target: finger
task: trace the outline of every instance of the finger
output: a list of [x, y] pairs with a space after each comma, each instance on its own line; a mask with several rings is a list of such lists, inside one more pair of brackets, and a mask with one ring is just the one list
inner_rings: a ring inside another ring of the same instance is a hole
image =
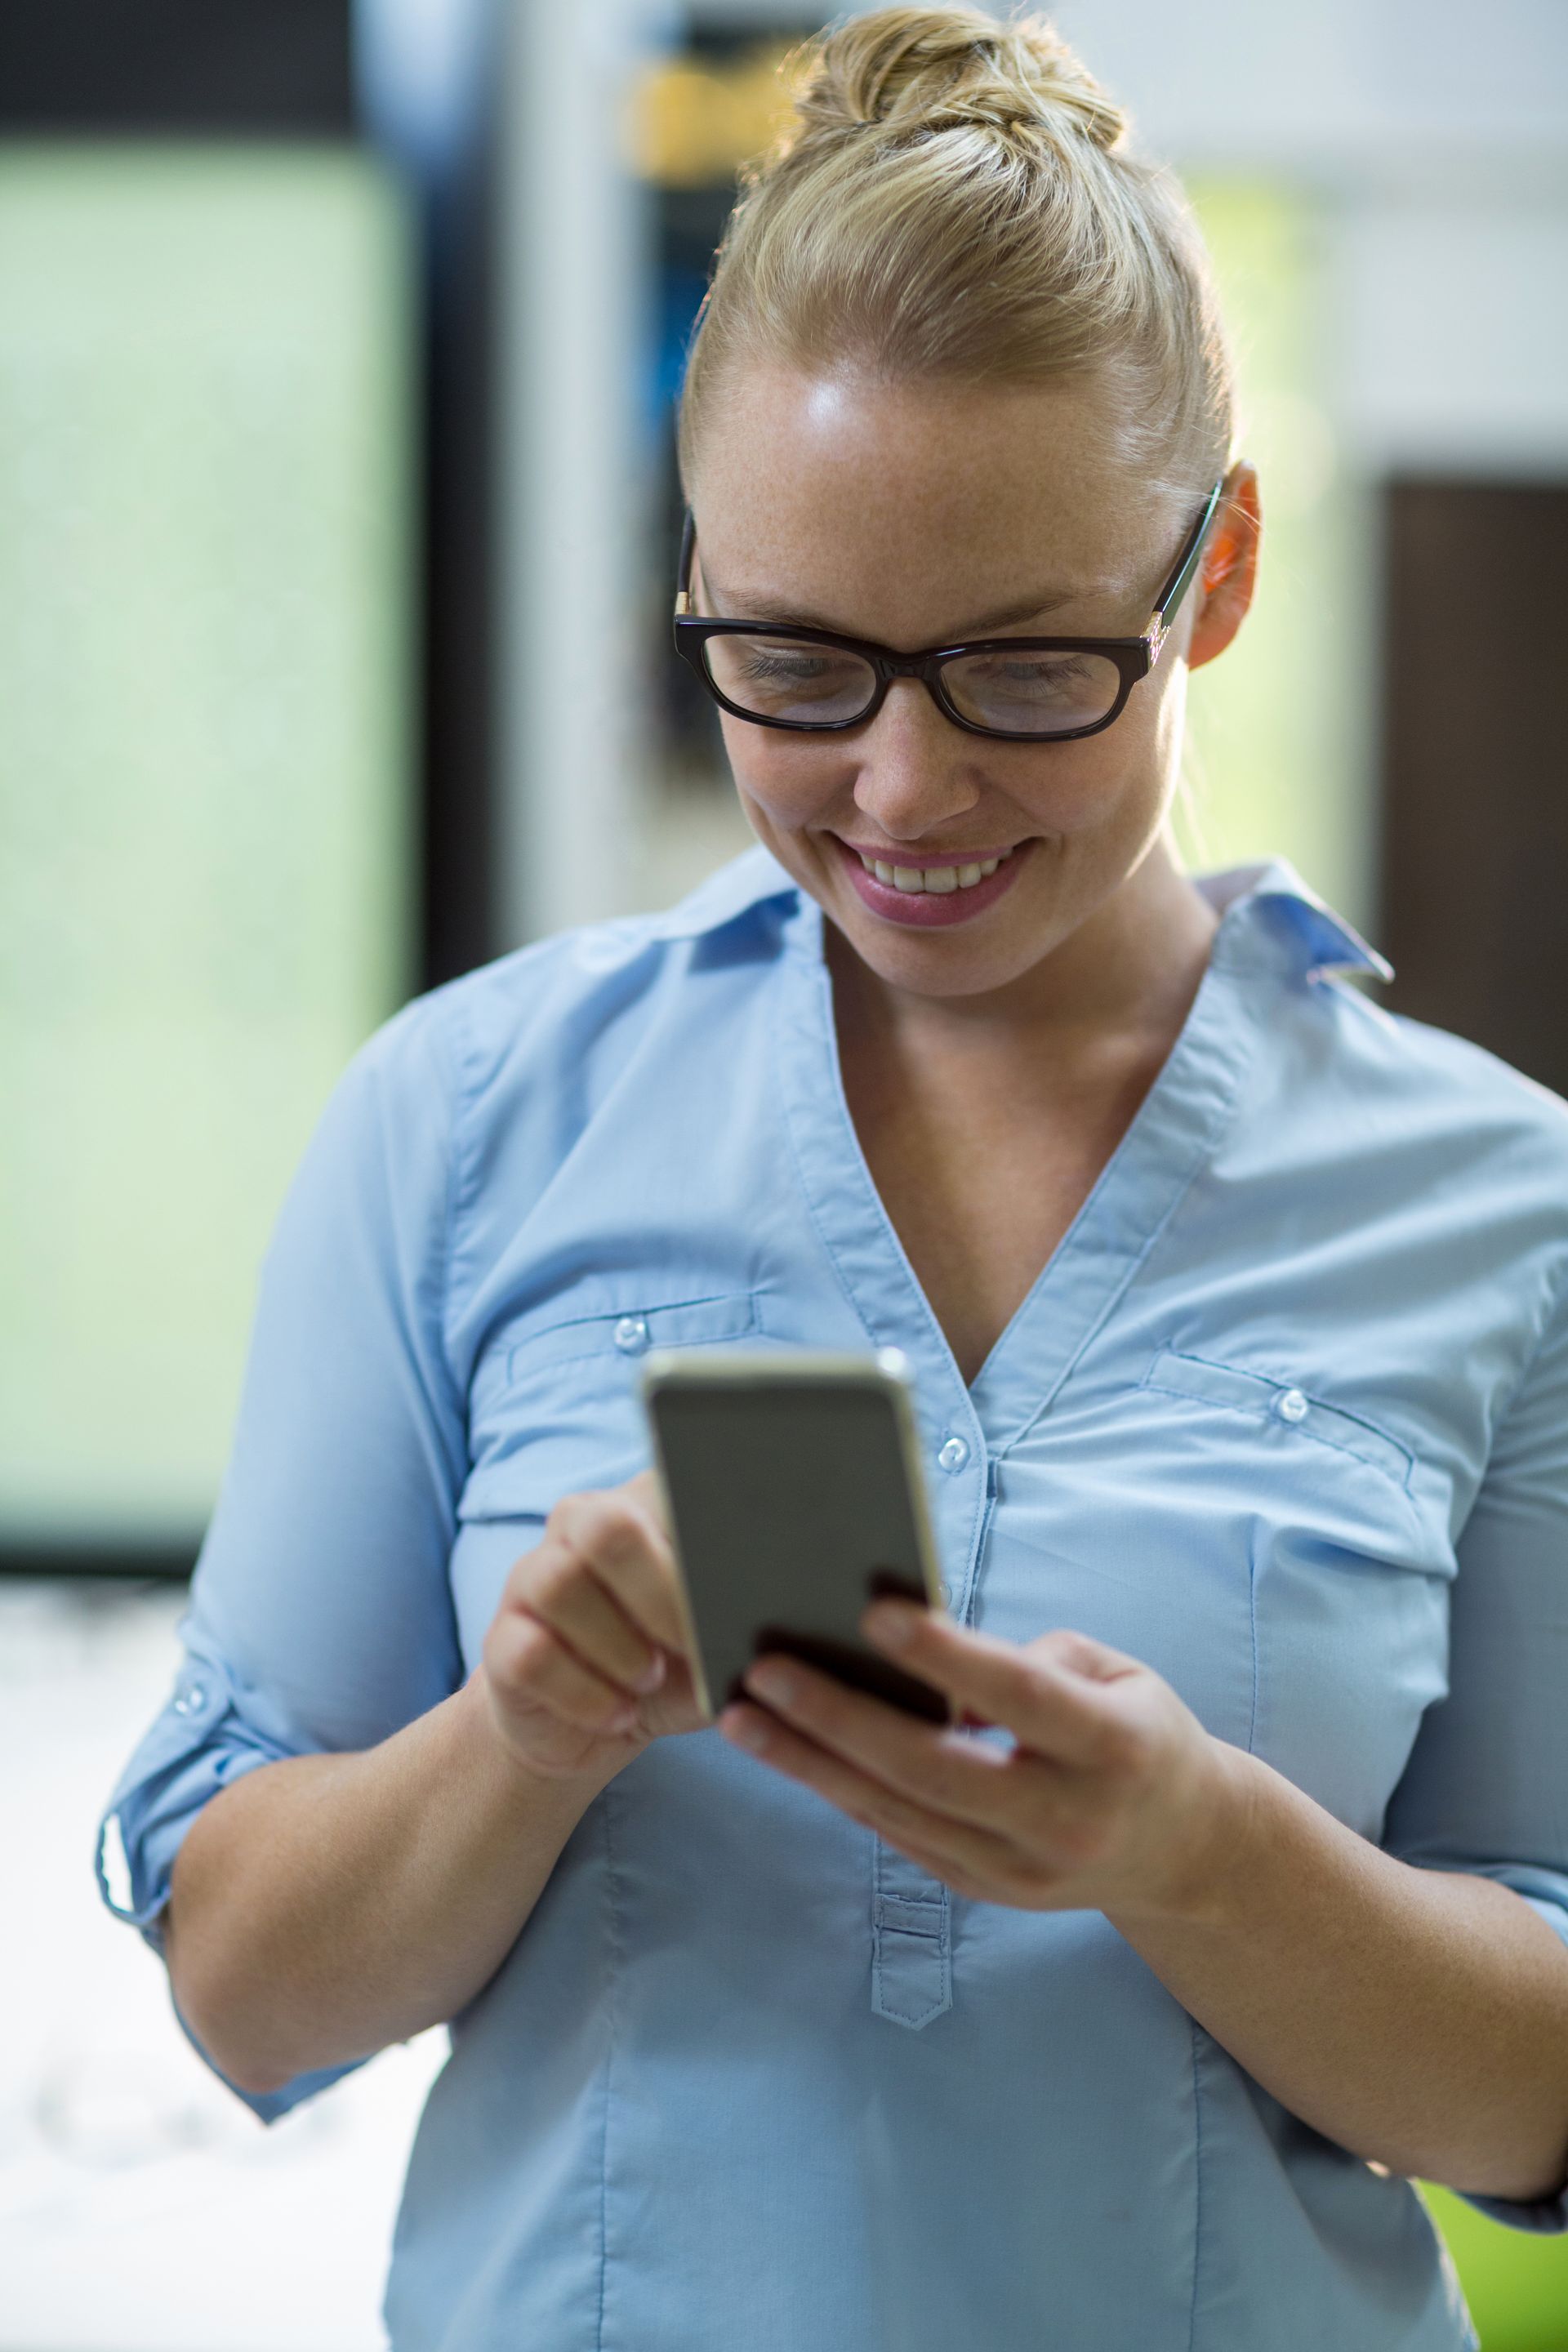
[[546, 1534], [557, 1537], [604, 1583], [646, 1635], [667, 1648], [684, 1652], [686, 1644], [677, 1601], [673, 1554], [657, 1522], [637, 1498], [619, 1488], [567, 1496], [556, 1503], [546, 1520]]
[[552, 1630], [587, 1665], [632, 1692], [651, 1691], [663, 1682], [667, 1653], [649, 1640], [610, 1591], [565, 1543], [548, 1536], [532, 1556], [532, 1571], [518, 1602]]
[[[1101, 1851], [1105, 1796], [1101, 1785], [1022, 1747], [1009, 1754], [965, 1742], [977, 1758], [987, 1759], [1001, 1799], [986, 1819], [953, 1813], [929, 1802], [920, 1790], [891, 1784], [826, 1745], [801, 1722], [798, 1707], [783, 1716], [772, 1705], [759, 1708], [741, 1702], [720, 1719], [725, 1728], [761, 1756], [821, 1792], [915, 1859], [925, 1863], [959, 1889], [990, 1899], [1037, 1907]], [[952, 1743], [956, 1735], [942, 1731], [936, 1738]], [[960, 1886], [957, 1872], [975, 1883]]]
[[484, 1664], [492, 1686], [503, 1704], [521, 1712], [540, 1708], [580, 1727], [605, 1734], [626, 1730], [636, 1725], [637, 1710], [623, 1690], [594, 1672], [560, 1642], [546, 1625], [522, 1611], [502, 1612], [492, 1623], [484, 1643]]
[[984, 1881], [963, 1863], [901, 1838], [887, 1837], [886, 1842], [933, 1877], [939, 1879], [954, 1892], [970, 1899], [1005, 1903], [1009, 1898], [1005, 1889]]
[[1064, 1762], [1021, 1741], [1008, 1749], [920, 1721], [793, 1659], [768, 1656], [746, 1670], [744, 1687], [785, 1726], [853, 1766], [896, 1797], [925, 1808], [927, 1820], [988, 1832], [1011, 1850], [1015, 1867], [1077, 1867], [1098, 1857], [1109, 1813], [1120, 1801], [1119, 1784], [1103, 1774]]
[[912, 1797], [950, 1819], [1003, 1829], [1016, 1805], [1016, 1792], [1008, 1786], [1011, 1758], [1003, 1750], [924, 1721], [793, 1659], [774, 1654], [757, 1661], [744, 1673], [744, 1687], [785, 1722], [896, 1792]]
[[813, 1789], [857, 1822], [900, 1846], [908, 1840], [944, 1865], [961, 1871], [977, 1884], [988, 1879], [994, 1885], [1015, 1875], [1020, 1857], [1008, 1840], [985, 1827], [938, 1813], [866, 1774], [843, 1757], [801, 1734], [770, 1709], [741, 1702], [731, 1703], [718, 1719], [725, 1735], [791, 1778]]
[[1068, 1909], [1084, 1907], [1071, 1888], [1070, 1874], [1021, 1860], [1016, 1852], [993, 1874], [982, 1875], [979, 1867], [970, 1867], [964, 1859], [952, 1858], [900, 1836], [887, 1839], [899, 1852], [964, 1897], [1035, 1910]]
[[1111, 1698], [1104, 1680], [1092, 1680], [1038, 1643], [1026, 1650], [956, 1624], [951, 1618], [915, 1604], [883, 1599], [862, 1614], [862, 1630], [876, 1646], [963, 1704], [1012, 1731], [1018, 1739], [1042, 1754], [1080, 1769], [1100, 1769], [1121, 1760], [1127, 1741], [1124, 1714]]
[[1025, 1645], [1025, 1655], [1047, 1654], [1071, 1670], [1096, 1681], [1109, 1682], [1142, 1670], [1142, 1662], [1103, 1642], [1069, 1628], [1055, 1628]]

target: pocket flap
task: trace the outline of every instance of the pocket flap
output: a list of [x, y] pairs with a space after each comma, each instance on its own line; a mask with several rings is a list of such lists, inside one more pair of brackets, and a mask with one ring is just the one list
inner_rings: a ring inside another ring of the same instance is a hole
[[651, 1463], [652, 1446], [638, 1392], [639, 1360], [653, 1347], [742, 1342], [763, 1330], [757, 1295], [750, 1289], [648, 1299], [646, 1269], [635, 1291], [629, 1276], [595, 1280], [586, 1294], [595, 1310], [530, 1325], [520, 1318], [500, 1331], [475, 1375], [469, 1399], [471, 1467], [457, 1513], [461, 1520], [542, 1518], [563, 1494], [617, 1486]]
[[755, 1295], [749, 1290], [649, 1304], [641, 1298], [516, 1335], [507, 1348], [505, 1364], [507, 1383], [528, 1378], [535, 1368], [594, 1356], [633, 1357], [653, 1347], [708, 1344], [743, 1337], [759, 1328]]
[[1306, 1437], [1369, 1464], [1408, 1492], [1415, 1461], [1410, 1450], [1376, 1425], [1285, 1380], [1164, 1347], [1156, 1354], [1141, 1384], [1275, 1423], [1282, 1433]]

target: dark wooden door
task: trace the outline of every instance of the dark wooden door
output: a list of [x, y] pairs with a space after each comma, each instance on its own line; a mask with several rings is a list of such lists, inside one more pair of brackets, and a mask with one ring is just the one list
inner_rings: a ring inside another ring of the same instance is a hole
[[1568, 486], [1405, 480], [1388, 489], [1380, 943], [1395, 967], [1395, 981], [1378, 1001], [1477, 1041], [1543, 1084], [1568, 1095]]

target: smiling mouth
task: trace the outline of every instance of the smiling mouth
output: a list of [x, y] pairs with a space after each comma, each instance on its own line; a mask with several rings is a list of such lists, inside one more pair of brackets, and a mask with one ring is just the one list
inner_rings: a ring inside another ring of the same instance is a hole
[[881, 884], [910, 895], [931, 894], [942, 895], [972, 888], [991, 876], [1016, 853], [1016, 847], [960, 862], [955, 857], [944, 862], [918, 865], [879, 858], [838, 836], [843, 846], [858, 857], [865, 870]]

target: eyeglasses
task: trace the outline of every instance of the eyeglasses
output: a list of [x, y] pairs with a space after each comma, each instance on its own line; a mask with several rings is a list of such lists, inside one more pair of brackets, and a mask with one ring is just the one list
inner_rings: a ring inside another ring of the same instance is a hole
[[1133, 687], [1156, 663], [1176, 611], [1197, 570], [1203, 545], [1221, 499], [1222, 476], [1191, 530], [1142, 635], [1131, 637], [1003, 636], [901, 653], [875, 642], [791, 624], [694, 616], [690, 610], [690, 577], [695, 541], [694, 518], [688, 509], [681, 543], [673, 621], [676, 649], [720, 706], [736, 717], [764, 726], [814, 732], [844, 731], [874, 718], [894, 679], [918, 677], [952, 723], [979, 735], [1032, 741], [1073, 740], [1101, 731], [1119, 717]]

